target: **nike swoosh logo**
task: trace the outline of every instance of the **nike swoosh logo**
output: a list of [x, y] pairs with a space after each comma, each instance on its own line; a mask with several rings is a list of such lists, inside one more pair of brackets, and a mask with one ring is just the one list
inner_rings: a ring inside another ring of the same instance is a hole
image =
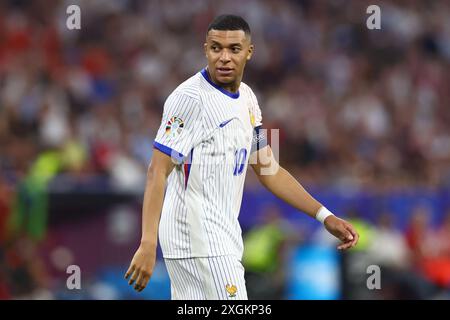
[[223, 122], [219, 125], [221, 128], [228, 124], [229, 122], [233, 120], [233, 118], [228, 120], [227, 120]]

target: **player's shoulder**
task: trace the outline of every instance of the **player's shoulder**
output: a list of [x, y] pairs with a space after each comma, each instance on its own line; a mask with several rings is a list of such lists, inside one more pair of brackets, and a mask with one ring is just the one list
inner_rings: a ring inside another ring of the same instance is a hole
[[251, 101], [257, 100], [256, 96], [254, 92], [250, 86], [244, 82], [241, 82], [239, 90], [241, 93], [242, 94], [246, 95]]
[[196, 101], [200, 101], [200, 80], [199, 73], [197, 73], [192, 76], [184, 81], [175, 88], [170, 95], [171, 96], [183, 96]]
[[241, 91], [242, 89], [245, 90], [251, 90], [250, 86], [246, 83], [243, 81], [241, 81], [240, 86]]
[[252, 89], [249, 85], [244, 82], [241, 82], [240, 86], [239, 91], [252, 96], [256, 96], [255, 95]]

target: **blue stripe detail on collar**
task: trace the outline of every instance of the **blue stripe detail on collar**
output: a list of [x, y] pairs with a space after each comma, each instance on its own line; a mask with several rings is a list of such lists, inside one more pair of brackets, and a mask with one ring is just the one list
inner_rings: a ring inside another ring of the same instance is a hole
[[240, 98], [239, 97], [239, 90], [237, 93], [233, 93], [226, 90], [220, 86], [214, 83], [210, 78], [206, 69], [207, 68], [205, 68], [201, 70], [201, 72], [202, 76], [206, 79], [208, 83], [209, 83], [218, 90], [222, 92], [224, 94], [234, 99]]

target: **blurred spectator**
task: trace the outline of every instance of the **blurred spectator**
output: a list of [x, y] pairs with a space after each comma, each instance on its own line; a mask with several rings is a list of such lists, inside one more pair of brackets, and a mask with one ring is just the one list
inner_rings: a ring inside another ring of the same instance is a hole
[[386, 299], [429, 299], [435, 294], [436, 288], [427, 280], [414, 272], [411, 265], [411, 254], [408, 249], [404, 236], [400, 231], [394, 227], [393, 215], [387, 211], [380, 215], [372, 244], [369, 250], [371, 257], [371, 261], [380, 267], [382, 278], [382, 286], [379, 298]]
[[2, 278], [0, 282], [0, 289], [3, 289], [3, 294], [19, 299], [52, 299], [52, 294], [46, 288], [50, 288], [49, 278], [48, 278], [45, 265], [39, 251], [34, 242], [25, 236], [17, 236], [13, 241], [9, 241], [5, 247], [2, 257], [0, 257], [0, 274]]
[[438, 253], [440, 256], [449, 257], [450, 259], [450, 208], [446, 213], [442, 222], [442, 224], [438, 229], [436, 233], [436, 245], [438, 248]]
[[378, 224], [375, 229], [373, 239], [369, 248], [369, 252], [372, 257], [373, 262], [381, 266], [384, 271], [386, 268], [393, 269], [400, 271], [407, 270], [410, 266], [410, 260], [409, 251], [402, 233], [395, 226], [393, 220], [393, 215], [389, 212], [383, 212], [378, 218]]
[[435, 248], [432, 243], [433, 236], [432, 235], [433, 232], [430, 225], [430, 220], [431, 214], [428, 207], [420, 205], [413, 209], [410, 219], [409, 225], [406, 231], [405, 235], [408, 246], [412, 257], [412, 261], [416, 267], [420, 267], [420, 265], [424, 257], [426, 257], [430, 255], [434, 255]]
[[296, 232], [282, 216], [278, 207], [274, 206], [270, 206], [265, 209], [263, 214], [261, 223], [248, 230], [244, 237], [244, 245], [245, 249], [242, 261], [246, 271], [246, 280], [249, 299], [282, 299], [284, 295], [285, 277], [284, 271], [285, 267], [286, 256], [290, 248], [299, 240], [299, 236], [295, 236]]
[[12, 187], [8, 184], [0, 172], [0, 247], [6, 241], [7, 233], [7, 227], [10, 216], [11, 208], [12, 204], [11, 200], [13, 197], [13, 192]]
[[430, 244], [426, 249], [427, 251], [423, 252], [424, 256], [420, 263], [420, 265], [426, 277], [441, 288], [446, 289], [450, 294], [450, 250], [449, 252], [450, 244], [450, 215], [448, 212], [442, 224], [431, 236]]

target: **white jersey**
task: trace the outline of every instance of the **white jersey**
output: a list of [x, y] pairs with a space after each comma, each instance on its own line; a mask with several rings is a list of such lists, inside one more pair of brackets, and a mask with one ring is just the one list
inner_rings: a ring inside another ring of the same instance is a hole
[[233, 255], [241, 259], [243, 251], [243, 244], [241, 230], [238, 220], [243, 193], [244, 182], [254, 133], [258, 131], [262, 123], [261, 112], [254, 94], [248, 85], [241, 83], [238, 93], [233, 94], [214, 84], [209, 78], [207, 71], [203, 69], [176, 88], [166, 100], [161, 124], [154, 143], [154, 147], [179, 161], [169, 176], [159, 227], [159, 238], [164, 258], [177, 258], [210, 257], [228, 255]]

